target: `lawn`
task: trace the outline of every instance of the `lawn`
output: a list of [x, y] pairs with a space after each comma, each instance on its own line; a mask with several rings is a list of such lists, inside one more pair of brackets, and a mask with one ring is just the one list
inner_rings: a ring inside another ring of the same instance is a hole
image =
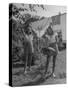
[[[24, 74], [23, 69], [23, 67], [20, 67], [16, 68], [18, 67], [14, 68], [13, 66], [12, 71], [12, 85], [14, 86], [18, 86], [33, 85], [40, 85], [44, 84], [42, 85], [53, 84], [59, 84], [66, 83], [66, 50], [64, 50], [60, 52], [57, 56], [56, 64], [56, 68], [55, 72], [56, 78], [53, 78], [49, 76], [49, 77], [44, 79], [43, 81], [42, 76], [43, 71], [44, 73], [45, 67], [46, 57], [42, 55], [41, 57], [43, 57], [41, 59], [43, 60], [38, 60], [36, 61], [34, 66], [31, 67], [32, 70], [27, 72], [27, 74]], [[52, 67], [52, 59], [50, 62], [48, 71], [50, 72]]]

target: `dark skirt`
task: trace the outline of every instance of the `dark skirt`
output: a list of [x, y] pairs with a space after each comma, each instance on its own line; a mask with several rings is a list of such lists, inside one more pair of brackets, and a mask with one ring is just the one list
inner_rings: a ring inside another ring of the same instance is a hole
[[56, 52], [56, 43], [50, 43], [49, 46], [50, 47], [54, 49]]
[[45, 55], [49, 55], [49, 56], [53, 55], [57, 55], [56, 43], [52, 43], [48, 45], [50, 46], [49, 47], [53, 48], [55, 51], [54, 51], [50, 49], [45, 47], [46, 48], [42, 48], [42, 53]]
[[25, 42], [24, 47], [24, 62], [26, 63], [27, 61], [27, 64], [31, 62], [32, 58], [32, 48], [30, 42]]

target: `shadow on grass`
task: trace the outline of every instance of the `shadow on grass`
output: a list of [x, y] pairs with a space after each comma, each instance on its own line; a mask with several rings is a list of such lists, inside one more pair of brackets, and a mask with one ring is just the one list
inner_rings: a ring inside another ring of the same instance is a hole
[[42, 78], [42, 75], [38, 80], [31, 82], [29, 82], [25, 84], [21, 85], [22, 86], [29, 86], [38, 85], [44, 82], [52, 76], [50, 75], [45, 78]]

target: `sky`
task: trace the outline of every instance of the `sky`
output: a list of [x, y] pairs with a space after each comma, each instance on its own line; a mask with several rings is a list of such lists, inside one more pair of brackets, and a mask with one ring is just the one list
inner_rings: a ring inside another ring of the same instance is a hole
[[[60, 13], [65, 13], [66, 12], [66, 7], [65, 6], [51, 6], [51, 5], [48, 5], [48, 6], [46, 5], [45, 7], [46, 7], [46, 9], [47, 11], [44, 11], [42, 12], [40, 11], [39, 14], [43, 14], [45, 17], [49, 17], [56, 15], [60, 12]], [[40, 12], [41, 12], [41, 13]]]
[[[28, 13], [35, 15], [38, 15], [42, 17], [42, 16], [46, 17], [50, 17], [56, 15], [60, 12], [61, 13], [66, 13], [66, 6], [61, 6], [49, 5], [44, 5], [45, 10], [42, 9], [42, 8], [35, 6], [35, 10], [36, 8], [37, 12], [38, 13], [34, 12], [29, 11]], [[19, 7], [24, 8], [22, 7], [29, 9], [28, 3], [27, 5], [26, 3], [23, 7], [22, 5], [22, 4], [15, 3], [14, 5], [15, 5], [19, 8], [21, 8]], [[27, 13], [26, 10], [25, 12], [21, 12], [21, 14], [26, 13]]]

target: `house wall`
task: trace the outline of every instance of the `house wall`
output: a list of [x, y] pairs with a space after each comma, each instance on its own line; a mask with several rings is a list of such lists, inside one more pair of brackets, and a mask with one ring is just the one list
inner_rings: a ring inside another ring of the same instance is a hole
[[53, 30], [57, 31], [61, 30], [62, 32], [62, 36], [63, 40], [66, 40], [66, 13], [65, 13], [61, 15], [60, 18], [60, 25], [55, 25], [53, 26]]
[[[37, 21], [33, 23], [32, 24], [32, 28], [35, 29], [35, 33], [36, 32], [38, 37], [42, 37], [40, 36], [44, 35], [45, 32], [48, 27], [50, 22], [52, 22], [52, 21], [51, 17], [47, 18], [46, 18], [39, 21]], [[55, 25], [53, 26], [53, 30], [57, 32], [57, 31], [62, 30], [62, 36], [63, 40], [66, 40], [66, 13], [62, 14], [61, 13], [60, 20], [60, 24], [59, 25]], [[40, 35], [39, 32], [38, 27], [42, 27], [40, 31]]]

